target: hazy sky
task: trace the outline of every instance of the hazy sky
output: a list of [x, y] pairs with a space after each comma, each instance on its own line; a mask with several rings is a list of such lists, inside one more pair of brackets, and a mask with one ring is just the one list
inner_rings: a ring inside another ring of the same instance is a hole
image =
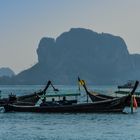
[[9, 67], [13, 69], [17, 73], [24, 69], [28, 68], [37, 62], [37, 56], [36, 51], [39, 42], [42, 37], [46, 36], [55, 38], [63, 32], [68, 30], [73, 27], [79, 27], [88, 28], [98, 32], [105, 32], [120, 36], [124, 39], [128, 47], [129, 53], [140, 53], [140, 5], [140, 0], [0, 0], [0, 67]]

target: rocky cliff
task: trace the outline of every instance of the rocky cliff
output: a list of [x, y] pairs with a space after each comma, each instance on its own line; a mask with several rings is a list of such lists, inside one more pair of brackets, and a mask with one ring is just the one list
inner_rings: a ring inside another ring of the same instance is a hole
[[[23, 71], [11, 79], [10, 78], [9, 82], [19, 84], [45, 84], [48, 79], [53, 80], [55, 84], [76, 84], [77, 77], [78, 75], [84, 79], [88, 80], [88, 83], [95, 84], [118, 84], [118, 83], [129, 79], [133, 79], [137, 77], [135, 73], [140, 74], [139, 70], [140, 66], [139, 64], [140, 56], [130, 55], [127, 49], [127, 47], [124, 41], [121, 37], [105, 33], [100, 34], [87, 29], [79, 28], [72, 28], [70, 31], [62, 33], [60, 36], [55, 39], [45, 37], [41, 39], [37, 51], [38, 59], [38, 63], [29, 69]], [[0, 83], [2, 83], [2, 80], [0, 80]]]

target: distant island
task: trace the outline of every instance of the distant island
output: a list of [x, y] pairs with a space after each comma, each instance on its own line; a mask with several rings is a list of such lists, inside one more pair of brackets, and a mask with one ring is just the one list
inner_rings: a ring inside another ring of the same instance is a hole
[[46, 84], [47, 80], [52, 80], [56, 84], [64, 84], [62, 85], [69, 84], [76, 85], [78, 75], [79, 76], [88, 81], [89, 84], [95, 85], [99, 85], [104, 84], [102, 85], [113, 84], [118, 84], [122, 83], [127, 80], [136, 80], [134, 79], [140, 80], [140, 54], [130, 54], [124, 41], [121, 37], [112, 35], [107, 33], [98, 33], [88, 29], [78, 28], [73, 28], [66, 32], [63, 33], [55, 39], [54, 38], [44, 37], [41, 39], [37, 50], [38, 61], [35, 65], [28, 69], [24, 70], [20, 73], [10, 78], [8, 77], [4, 77], [0, 78], [0, 84]]
[[15, 75], [14, 70], [13, 72], [10, 68], [4, 67], [2, 68], [0, 68], [0, 77], [7, 76], [7, 77], [11, 77]]

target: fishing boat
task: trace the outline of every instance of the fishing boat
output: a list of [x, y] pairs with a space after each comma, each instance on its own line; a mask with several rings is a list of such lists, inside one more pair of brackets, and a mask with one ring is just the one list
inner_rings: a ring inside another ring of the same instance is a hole
[[86, 93], [94, 103], [96, 101], [101, 101], [109, 99], [114, 99], [118, 97], [115, 97], [103, 94], [96, 92], [92, 92], [88, 90], [86, 84], [84, 80], [81, 80], [78, 76], [79, 88], [81, 87], [79, 86], [83, 86], [83, 88], [84, 88]]
[[[78, 102], [76, 98], [81, 94], [78, 93], [76, 94], [65, 94], [45, 95], [43, 98], [42, 103], [38, 106], [26, 106], [20, 105], [8, 104], [4, 106], [5, 110], [5, 112], [15, 111], [16, 112], [29, 112], [46, 113], [100, 113], [111, 112], [115, 113], [119, 112], [123, 112], [124, 109], [126, 105], [126, 103], [129, 98], [129, 96], [125, 96], [120, 98], [108, 99], [107, 99], [100, 101], [90, 102], [82, 103]], [[68, 96], [70, 97], [75, 96], [75, 100], [70, 99], [66, 99], [67, 95]], [[48, 101], [49, 96], [50, 97], [52, 97], [52, 101]], [[56, 101], [56, 98], [60, 99]], [[63, 99], [60, 98], [62, 97]], [[89, 93], [88, 95], [90, 95]], [[55, 101], [54, 99], [55, 97]], [[47, 102], [46, 100], [47, 98]]]
[[50, 85], [52, 86], [54, 91], [58, 91], [59, 90], [55, 88], [51, 82], [52, 81], [48, 81], [48, 82], [44, 89], [37, 92], [35, 92], [31, 94], [21, 96], [17, 96], [12, 94], [10, 94], [8, 98], [4, 98], [0, 99], [0, 106], [3, 106], [7, 104], [11, 104], [22, 105], [35, 105], [38, 101], [40, 98], [40, 96], [45, 94]]
[[[113, 97], [107, 98], [107, 96], [105, 95], [101, 97], [97, 96], [96, 96], [90, 93], [87, 89], [86, 85], [84, 84], [82, 84], [85, 89], [87, 94], [91, 99], [93, 102], [79, 103], [76, 99], [74, 100], [64, 100], [66, 98], [67, 94], [62, 94], [63, 100], [62, 100], [60, 99], [61, 95], [57, 94], [55, 96], [53, 95], [46, 95], [42, 98], [44, 98], [44, 102], [42, 99], [42, 103], [38, 106], [26, 106], [22, 105], [8, 104], [4, 106], [5, 110], [5, 112], [9, 112], [13, 111], [18, 112], [27, 112], [46, 113], [101, 113], [112, 112], [114, 113], [123, 112], [124, 108], [125, 108], [128, 101], [132, 99], [131, 98], [135, 91], [137, 87], [139, 82], [137, 80], [135, 84], [135, 85], [130, 95], [125, 96], [118, 98], [111, 98]], [[53, 97], [52, 100], [53, 101], [46, 101], [46, 98], [50, 97], [48, 96]], [[59, 97], [57, 98], [61, 100], [56, 101], [55, 102], [54, 97]], [[68, 96], [74, 96], [76, 95], [74, 94], [70, 95]], [[80, 78], [79, 77], [79, 82], [81, 82]], [[79, 96], [78, 93], [76, 96]], [[133, 109], [131, 109], [132, 111], [133, 113]], [[83, 79], [82, 82], [84, 83]]]
[[[116, 96], [118, 97], [114, 96], [116, 97], [112, 96], [106, 95], [99, 93], [95, 92], [91, 92], [88, 90], [84, 80], [81, 80], [78, 76], [78, 80], [81, 86], [82, 85], [83, 86], [87, 94], [87, 96], [88, 94], [90, 98], [93, 102], [106, 100], [109, 99], [116, 99], [121, 97]], [[130, 95], [131, 97], [135, 92], [138, 86], [139, 82], [137, 81], [136, 81], [131, 92], [128, 92], [130, 93], [124, 96], [129, 96], [130, 99], [131, 99]], [[135, 97], [136, 100], [138, 105], [140, 105], [140, 97]], [[127, 99], [126, 105], [129, 106], [131, 105], [131, 103], [129, 99], [128, 101]]]
[[92, 103], [78, 103], [64, 104], [60, 104], [56, 102], [55, 104], [52, 103], [47, 105], [41, 106], [25, 106], [9, 104], [4, 106], [5, 110], [5, 112], [13, 111], [18, 112], [29, 112], [46, 113], [97, 113], [114, 112], [115, 113], [119, 112], [123, 112], [124, 109], [126, 105], [125, 104], [128, 98], [128, 96], [124, 96], [126, 97], [123, 97], [115, 99], [110, 99], [101, 101], [97, 101]]
[[133, 89], [135, 82], [136, 81], [130, 81], [132, 80], [128, 81], [126, 84], [122, 85], [120, 85], [119, 84], [118, 89]]

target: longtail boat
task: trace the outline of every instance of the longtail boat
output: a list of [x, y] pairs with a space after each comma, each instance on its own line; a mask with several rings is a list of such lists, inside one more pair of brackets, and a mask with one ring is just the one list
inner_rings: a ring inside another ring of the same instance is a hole
[[[26, 106], [20, 105], [8, 104], [4, 106], [5, 110], [5, 112], [15, 111], [16, 112], [29, 112], [46, 113], [82, 113], [102, 113], [111, 112], [115, 113], [119, 112], [123, 112], [124, 109], [126, 105], [126, 102], [130, 99], [130, 95], [119, 98], [107, 99], [104, 100], [84, 103], [78, 103], [77, 100], [65, 100], [55, 101], [53, 100], [48, 102], [48, 101], [43, 103], [38, 106]], [[65, 94], [61, 95], [64, 97], [67, 96], [66, 94], [64, 95]], [[88, 92], [89, 97], [93, 97], [89, 94]], [[58, 96], [60, 97], [60, 95], [55, 95], [55, 97]], [[76, 95], [72, 95], [70, 96], [74, 96]], [[47, 98], [47, 94], [46, 97], [44, 98]], [[134, 92], [135, 91], [131, 92], [134, 93]]]
[[[139, 83], [140, 82], [136, 81], [135, 85], [130, 95], [124, 96], [119, 98], [115, 98], [107, 99], [104, 95], [104, 99], [96, 101], [84, 103], [78, 103], [77, 100], [73, 102], [73, 100], [53, 101], [55, 100], [44, 102], [38, 106], [26, 106], [22, 105], [8, 104], [4, 106], [5, 110], [5, 112], [9, 112], [13, 111], [18, 112], [28, 112], [45, 113], [101, 113], [112, 112], [114, 113], [123, 112], [124, 108], [125, 108], [128, 101], [132, 99], [132, 95], [133, 95]], [[93, 100], [92, 96], [93, 97], [94, 97], [87, 89], [87, 88], [83, 80], [82, 81], [84, 84], [82, 84], [84, 87], [88, 96]], [[133, 113], [133, 108], [131, 108], [131, 112]], [[78, 78], [79, 82], [81, 82], [80, 78], [79, 80]], [[67, 95], [63, 95], [64, 98]], [[47, 97], [43, 98], [46, 99]], [[61, 96], [59, 95], [58, 95], [59, 97]], [[56, 94], [55, 97], [57, 96]]]
[[11, 104], [22, 105], [35, 105], [38, 101], [40, 98], [40, 96], [45, 94], [50, 85], [53, 87], [54, 91], [58, 91], [58, 89], [57, 89], [52, 85], [51, 81], [48, 81], [48, 82], [44, 89], [38, 92], [35, 92], [31, 94], [27, 95], [20, 96], [12, 95], [13, 94], [9, 95], [9, 98], [6, 98], [0, 99], [0, 106], [3, 106], [7, 104]]
[[[90, 98], [93, 102], [106, 100], [109, 99], [116, 99], [121, 97], [115, 97], [107, 95], [106, 95], [99, 93], [95, 92], [91, 92], [88, 90], [84, 80], [81, 80], [78, 76], [78, 80], [81, 86], [82, 85], [83, 86], [87, 94], [87, 96], [88, 94]], [[137, 81], [136, 81], [134, 86], [133, 84], [133, 88], [131, 92], [128, 92], [130, 93], [124, 96], [132, 96], [135, 92], [138, 86], [139, 82]], [[138, 105], [140, 105], [140, 97], [135, 97], [136, 100]], [[130, 100], [129, 99], [126, 103], [127, 106], [130, 106], [131, 102], [130, 104]]]
[[65, 104], [57, 104], [59, 103], [53, 104], [53, 103], [48, 105], [42, 106], [29, 106], [13, 105], [9, 104], [4, 106], [5, 110], [5, 112], [13, 111], [18, 112], [28, 112], [45, 113], [105, 113], [110, 112], [114, 113], [123, 112], [124, 109], [126, 105], [125, 104], [128, 99], [128, 96], [124, 96], [126, 97], [123, 97], [115, 99], [110, 99], [102, 101], [98, 101], [93, 103], [83, 103]]
[[78, 77], [79, 86], [80, 85], [84, 87], [82, 88], [84, 88], [86, 93], [94, 103], [96, 101], [101, 101], [109, 99], [114, 99], [118, 97], [115, 97], [103, 94], [95, 92], [92, 92], [88, 90], [86, 84], [84, 80], [82, 80]]

